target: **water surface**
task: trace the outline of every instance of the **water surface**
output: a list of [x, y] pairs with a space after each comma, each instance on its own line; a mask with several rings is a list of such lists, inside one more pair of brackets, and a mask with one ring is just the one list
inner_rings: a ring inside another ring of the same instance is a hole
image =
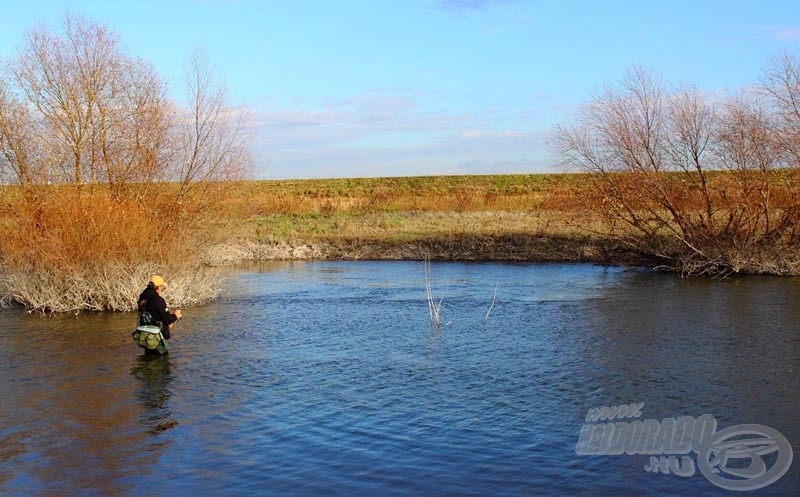
[[[135, 317], [130, 314], [89, 314], [43, 317], [12, 310], [0, 311], [0, 495], [360, 495], [405, 496], [630, 495], [645, 496], [732, 495], [698, 473], [689, 478], [644, 472], [648, 455], [580, 456], [574, 452], [588, 408], [644, 402], [642, 420], [713, 414], [721, 427], [749, 423], [771, 426], [800, 450], [798, 371], [800, 364], [800, 283], [797, 279], [681, 280], [669, 275], [588, 265], [432, 264], [433, 294], [443, 299], [442, 327], [430, 327], [422, 262], [277, 263], [236, 273], [227, 297], [207, 307], [187, 310], [170, 343], [171, 355], [153, 359], [143, 356], [129, 339]], [[779, 481], [745, 495], [798, 495], [800, 464], [796, 461]], [[496, 302], [486, 320], [496, 287]]]

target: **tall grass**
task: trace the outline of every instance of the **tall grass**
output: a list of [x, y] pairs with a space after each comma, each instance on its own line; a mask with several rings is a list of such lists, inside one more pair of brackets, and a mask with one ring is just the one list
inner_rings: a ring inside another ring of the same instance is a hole
[[202, 302], [214, 297], [219, 288], [219, 279], [198, 265], [190, 230], [175, 221], [172, 216], [180, 216], [170, 199], [154, 195], [140, 196], [119, 196], [102, 187], [44, 186], [35, 188], [6, 187], [2, 192], [2, 222], [0, 229], [2, 301], [18, 303], [33, 311], [52, 312], [91, 310], [133, 310], [137, 296], [153, 273], [162, 274], [168, 281], [168, 300], [175, 305], [186, 306]]

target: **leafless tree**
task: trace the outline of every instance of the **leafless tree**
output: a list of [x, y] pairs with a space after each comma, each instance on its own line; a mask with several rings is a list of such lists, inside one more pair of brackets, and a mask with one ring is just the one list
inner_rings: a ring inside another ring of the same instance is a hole
[[784, 52], [773, 59], [768, 67], [761, 89], [771, 101], [772, 110], [777, 118], [776, 124], [781, 140], [781, 145], [792, 155], [788, 159], [794, 168], [800, 167], [800, 61], [798, 57], [788, 52]]
[[162, 179], [179, 181], [181, 198], [202, 183], [239, 179], [250, 167], [252, 138], [247, 109], [230, 106], [225, 86], [219, 82], [206, 52], [199, 49], [189, 56], [186, 66], [186, 102], [182, 104], [167, 100], [165, 84], [149, 63], [129, 56], [122, 48], [117, 35], [106, 26], [85, 18], [65, 15], [59, 33], [42, 24], [28, 32], [19, 52], [9, 65], [7, 81], [0, 85], [0, 145], [6, 171], [14, 175], [19, 182], [42, 181], [67, 182], [80, 184], [106, 182], [113, 187]]
[[181, 186], [180, 197], [195, 193], [203, 204], [211, 186], [227, 180], [240, 179], [247, 174], [251, 165], [252, 137], [248, 111], [244, 108], [236, 108], [229, 104], [226, 86], [219, 81], [206, 51], [197, 48], [187, 59], [185, 67], [185, 76], [187, 107], [181, 111], [178, 121], [177, 178]]
[[13, 97], [1, 79], [0, 81], [0, 172], [3, 180], [16, 182], [24, 186], [34, 183], [38, 167], [41, 163], [38, 149], [41, 145], [40, 132], [27, 106]]
[[163, 178], [171, 155], [169, 146], [170, 112], [171, 104], [166, 100], [163, 84], [145, 61], [131, 60], [123, 64], [114, 98], [98, 103], [93, 124], [93, 146], [97, 151], [102, 169], [97, 176], [115, 188], [135, 184], [146, 184]]
[[[56, 182], [89, 183], [108, 182], [114, 189], [128, 182], [151, 180], [167, 165], [163, 154], [169, 127], [169, 113], [163, 83], [149, 64], [131, 57], [121, 48], [117, 35], [106, 26], [85, 18], [66, 15], [63, 19], [61, 32], [54, 32], [42, 25], [28, 32], [19, 53], [10, 65], [10, 79], [15, 83], [19, 99], [12, 99], [7, 90], [1, 111], [7, 128], [4, 132], [6, 151], [15, 150], [13, 165], [22, 183], [33, 178]], [[30, 152], [34, 147], [39, 151], [36, 161]], [[59, 169], [53, 171], [52, 164], [57, 164]]]
[[772, 264], [786, 246], [797, 244], [798, 199], [796, 193], [795, 139], [800, 121], [795, 119], [800, 90], [796, 60], [784, 57], [769, 75], [764, 93], [747, 92], [725, 101], [715, 100], [689, 87], [669, 88], [650, 73], [638, 67], [628, 72], [619, 85], [611, 85], [582, 109], [576, 126], [559, 129], [557, 143], [565, 163], [593, 173], [597, 198], [594, 206], [607, 216], [613, 236], [643, 253], [660, 258], [666, 266], [686, 274], [726, 275], [737, 271], [758, 271], [765, 263]]
[[[770, 109], [775, 118], [773, 124], [774, 139], [780, 148], [781, 152], [783, 188], [787, 190], [791, 196], [793, 205], [800, 205], [800, 61], [797, 56], [785, 51], [773, 59], [768, 67], [761, 89], [770, 103]], [[796, 230], [793, 234], [795, 240], [798, 235]]]

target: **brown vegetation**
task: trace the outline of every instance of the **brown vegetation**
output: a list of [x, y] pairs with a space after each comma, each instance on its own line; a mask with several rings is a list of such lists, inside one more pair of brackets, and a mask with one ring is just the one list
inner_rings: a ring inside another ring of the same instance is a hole
[[30, 31], [0, 77], [0, 180], [6, 185], [0, 195], [3, 222], [0, 226], [0, 267], [3, 277], [3, 300], [19, 302], [34, 311], [129, 309], [152, 271], [169, 277], [171, 300], [180, 305], [196, 303], [215, 296], [220, 286], [197, 263], [195, 230], [229, 179], [240, 178], [250, 162], [245, 113], [228, 108], [224, 88], [218, 86], [205, 56], [199, 52], [190, 57], [187, 72], [188, 108], [166, 99], [166, 84], [147, 62], [132, 57], [123, 50], [115, 33], [90, 19], [66, 16], [56, 33], [44, 25]]
[[248, 260], [297, 259], [392, 259], [543, 261], [643, 262], [637, 254], [586, 229], [598, 226], [599, 217], [584, 208], [591, 184], [587, 175], [575, 174], [532, 175], [458, 176], [269, 181], [246, 182], [233, 185], [219, 211], [219, 220], [206, 225], [207, 233], [223, 243], [206, 253], [206, 260], [214, 265]]
[[798, 221], [800, 217], [800, 87], [800, 62], [787, 54], [775, 63], [761, 88], [724, 101], [713, 100], [690, 88], [670, 89], [641, 68], [633, 71], [617, 86], [612, 86], [584, 107], [577, 125], [560, 130], [560, 150], [566, 162], [590, 173], [594, 183], [591, 208], [606, 219], [605, 232], [612, 237], [641, 252], [660, 258], [666, 267], [686, 275], [703, 274], [722, 276], [738, 272], [796, 274], [800, 269]]

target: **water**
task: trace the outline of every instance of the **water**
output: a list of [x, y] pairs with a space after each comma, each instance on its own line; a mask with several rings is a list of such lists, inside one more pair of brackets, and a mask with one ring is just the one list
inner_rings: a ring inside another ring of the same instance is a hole
[[[712, 414], [722, 428], [747, 422], [775, 428], [800, 451], [798, 374], [800, 365], [800, 280], [771, 278], [685, 282], [669, 275], [587, 265], [432, 264], [432, 287], [437, 299], [443, 296], [442, 327], [431, 328], [421, 262], [349, 263], [275, 264], [236, 273], [229, 296], [210, 306], [187, 310], [170, 343], [170, 356], [148, 359], [130, 341], [134, 315], [112, 314], [42, 317], [11, 310], [0, 312], [0, 495], [158, 495], [403, 496], [632, 495], [641, 496], [732, 495], [698, 473], [690, 477], [645, 472], [649, 455], [576, 455], [576, 446], [588, 408], [644, 402], [641, 420]], [[800, 462], [796, 461], [780, 480], [746, 495], [798, 495]], [[496, 286], [497, 301], [485, 320]]]

